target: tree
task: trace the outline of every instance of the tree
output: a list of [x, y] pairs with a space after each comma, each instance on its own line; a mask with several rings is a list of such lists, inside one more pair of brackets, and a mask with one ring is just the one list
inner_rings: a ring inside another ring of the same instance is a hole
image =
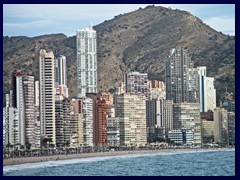
[[8, 156], [9, 158], [10, 151], [11, 143], [9, 143], [5, 146], [8, 148]]
[[28, 142], [30, 141], [26, 141], [26, 148], [27, 150], [31, 150], [31, 143]]

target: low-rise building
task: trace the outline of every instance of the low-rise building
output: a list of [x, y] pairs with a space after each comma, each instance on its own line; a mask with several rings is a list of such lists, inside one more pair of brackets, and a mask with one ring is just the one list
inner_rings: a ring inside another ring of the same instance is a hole
[[172, 130], [168, 132], [168, 138], [170, 142], [170, 143], [174, 143], [176, 145], [192, 145], [193, 143], [193, 133], [191, 129], [180, 129], [176, 130]]

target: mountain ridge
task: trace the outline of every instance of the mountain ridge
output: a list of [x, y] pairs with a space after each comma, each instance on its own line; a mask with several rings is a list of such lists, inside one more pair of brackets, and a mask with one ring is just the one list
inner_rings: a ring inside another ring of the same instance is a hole
[[[217, 90], [217, 101], [223, 98], [226, 91], [224, 87], [228, 87], [228, 91], [235, 93], [235, 37], [222, 34], [213, 29], [207, 25], [200, 19], [186, 11], [174, 10], [162, 7], [149, 6], [122, 15], [118, 15], [113, 18], [93, 27], [97, 31], [98, 69], [98, 86], [99, 90], [113, 90], [123, 78], [123, 74], [132, 70], [148, 73], [150, 79], [164, 80], [164, 61], [169, 54], [171, 48], [182, 47], [187, 48], [195, 66], [207, 66], [207, 72], [208, 76], [215, 77], [215, 86]], [[68, 37], [61, 33], [56, 34], [44, 35], [30, 38], [26, 37], [3, 37], [4, 81], [4, 93], [9, 91], [11, 83], [9, 80], [11, 71], [15, 69], [21, 69], [25, 72], [32, 71], [35, 75], [38, 80], [38, 56], [40, 48], [44, 48], [48, 50], [57, 51], [67, 57], [69, 92], [71, 97], [76, 97], [76, 36]]]

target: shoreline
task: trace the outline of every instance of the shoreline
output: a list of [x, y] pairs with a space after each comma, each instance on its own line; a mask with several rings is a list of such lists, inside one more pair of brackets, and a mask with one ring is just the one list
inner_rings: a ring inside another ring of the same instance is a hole
[[3, 162], [3, 167], [6, 166], [16, 165], [21, 164], [32, 163], [45, 162], [49, 161], [68, 160], [73, 159], [88, 158], [95, 157], [114, 156], [128, 155], [145, 154], [154, 154], [163, 152], [164, 153], [172, 152], [191, 151], [200, 151], [217, 150], [221, 150], [232, 149], [230, 148], [225, 148], [217, 149], [219, 148], [209, 149], [199, 148], [197, 149], [172, 149], [144, 150], [124, 151], [112, 151], [106, 152], [86, 153], [78, 154], [58, 155], [43, 156], [37, 157], [22, 157], [18, 158], [4, 159]]

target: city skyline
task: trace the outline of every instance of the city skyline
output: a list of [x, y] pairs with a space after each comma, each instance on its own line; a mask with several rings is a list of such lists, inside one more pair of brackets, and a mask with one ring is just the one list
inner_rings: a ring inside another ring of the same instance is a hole
[[[9, 68], [11, 85], [7, 89], [5, 104], [3, 108], [3, 166], [36, 162], [40, 164], [50, 161], [52, 167], [57, 160], [62, 165], [49, 172], [50, 175], [72, 174], [87, 175], [88, 171], [80, 172], [90, 165], [92, 169], [106, 175], [110, 172], [115, 176], [127, 169], [135, 173], [137, 168], [145, 175], [149, 175], [149, 169], [155, 174], [160, 171], [165, 173], [172, 169], [178, 171], [178, 175], [184, 175], [188, 171], [201, 173], [209, 175], [209, 169], [213, 168], [214, 175], [218, 175], [215, 170], [220, 163], [221, 172], [227, 173], [226, 169], [235, 169], [235, 164], [227, 159], [222, 155], [218, 155], [218, 163], [214, 163], [215, 157], [207, 158], [208, 162], [204, 166], [201, 161], [192, 158], [185, 160], [186, 168], [179, 162], [177, 167], [173, 167], [172, 163], [167, 167], [166, 162], [172, 162], [170, 158], [158, 160], [156, 155], [141, 162], [134, 163], [132, 159], [130, 164], [134, 164], [134, 168], [122, 162], [124, 168], [121, 171], [121, 162], [116, 165], [107, 159], [111, 169], [105, 172], [90, 164], [79, 168], [82, 163], [78, 158], [82, 158], [105, 156], [123, 155], [170, 152], [180, 151], [205, 150], [212, 148], [235, 148], [235, 100], [227, 97], [220, 100], [220, 106], [216, 107], [216, 91], [220, 89], [214, 85], [215, 77], [207, 77], [207, 69], [212, 68], [206, 65], [194, 68], [191, 54], [199, 51], [186, 49], [173, 44], [174, 48], [166, 47], [170, 50], [168, 58], [164, 59], [163, 66], [165, 73], [162, 81], [158, 79], [159, 75], [150, 77], [148, 69], [141, 70], [136, 69], [118, 74], [120, 83], [108, 91], [106, 83], [99, 90], [97, 84], [102, 78], [98, 75], [101, 70], [97, 60], [98, 54], [97, 48], [101, 50], [101, 43], [98, 37], [103, 37], [99, 30], [94, 30], [91, 22], [89, 28], [75, 28], [77, 36], [73, 38], [76, 46], [74, 55], [69, 57], [69, 51], [60, 51], [61, 46], [46, 46], [39, 40], [40, 44], [28, 43], [35, 48], [29, 48], [22, 54], [35, 57], [38, 64], [38, 77], [34, 76], [32, 72], [28, 74], [30, 64], [22, 66], [11, 63], [15, 70]], [[206, 35], [210, 45], [211, 43], [225, 37], [223, 44], [213, 44], [221, 46], [236, 37], [226, 36], [207, 28]], [[31, 175], [47, 175], [49, 168], [46, 164], [38, 169], [36, 173], [32, 170]], [[71, 166], [69, 170], [64, 167], [66, 163], [60, 161], [65, 159], [69, 160], [74, 158], [78, 167]], [[150, 11], [156, 8], [148, 7], [144, 16], [148, 15], [151, 19], [139, 25], [144, 27], [153, 17]], [[109, 47], [107, 52], [111, 52], [115, 46], [120, 46], [129, 36], [122, 40], [118, 39], [116, 44]], [[75, 60], [76, 71], [69, 67], [68, 60]], [[4, 39], [19, 39], [21, 47], [25, 47], [23, 41], [24, 37], [14, 38], [4, 37]], [[221, 159], [227, 160], [228, 167], [222, 167]], [[69, 90], [72, 94], [68, 94], [68, 90], [71, 86], [77, 88], [76, 92]], [[141, 59], [137, 51], [132, 50], [129, 52]], [[24, 59], [17, 53], [17, 57], [13, 55], [14, 60]], [[162, 13], [157, 10], [156, 16], [161, 20]], [[204, 37], [204, 33], [199, 33], [198, 41]], [[164, 12], [175, 11], [160, 7]], [[17, 48], [18, 42], [14, 41], [12, 47]], [[166, 35], [168, 39], [172, 37], [168, 30]], [[202, 171], [195, 168], [200, 163]], [[59, 40], [54, 36], [52, 44]], [[21, 175], [29, 174], [21, 169]], [[146, 37], [150, 38], [152, 34], [145, 33]], [[69, 78], [68, 73], [74, 73], [73, 77]], [[70, 78], [75, 78], [76, 83], [71, 82]], [[197, 19], [184, 12], [191, 19]], [[182, 27], [181, 21], [175, 27]], [[193, 28], [202, 26], [202, 21], [200, 26], [193, 24]], [[155, 59], [151, 55], [147, 60]], [[104, 66], [102, 70], [107, 70], [108, 66]], [[150, 164], [159, 164], [151, 168]], [[152, 65], [158, 66], [155, 60]], [[191, 36], [195, 36], [199, 32], [195, 32]], [[3, 168], [5, 175], [9, 173]], [[128, 29], [125, 24], [122, 29]], [[130, 32], [130, 37], [136, 34]], [[141, 167], [147, 166], [146, 171]], [[119, 167], [113, 171], [112, 167]], [[193, 167], [189, 171], [186, 167]], [[229, 61], [226, 57], [223, 62]], [[105, 161], [100, 158], [101, 164]], [[227, 53], [225, 49], [220, 52]], [[107, 79], [113, 74], [109, 73]], [[212, 47], [205, 44], [206, 48]], [[9, 57], [4, 55], [4, 60]], [[109, 54], [109, 59], [114, 60]], [[175, 163], [176, 157], [172, 156]], [[209, 32], [218, 33], [213, 35]], [[30, 163], [28, 169], [32, 168]], [[185, 36], [184, 40], [189, 41]], [[123, 56], [123, 61], [127, 60]], [[182, 171], [179, 167], [183, 167]]]
[[[62, 33], [66, 34], [68, 36], [75, 36], [75, 29], [82, 29], [89, 26], [92, 22], [93, 27], [107, 20], [113, 19], [116, 15], [127, 13], [150, 5], [152, 4], [91, 4], [75, 4], [71, 5], [69, 4], [65, 5], [57, 4], [44, 4], [38, 5], [30, 4], [3, 4], [3, 36], [27, 36], [32, 37], [45, 34]], [[202, 20], [211, 27], [217, 31], [223, 32], [224, 34], [235, 35], [235, 4], [155, 4], [155, 6], [169, 7], [173, 9], [179, 9], [184, 11], [188, 11]]]

